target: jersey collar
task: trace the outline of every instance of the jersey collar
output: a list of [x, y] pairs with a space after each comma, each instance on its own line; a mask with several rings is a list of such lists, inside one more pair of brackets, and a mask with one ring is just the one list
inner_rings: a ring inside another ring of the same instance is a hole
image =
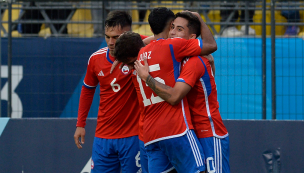
[[114, 59], [109, 53], [109, 48], [108, 48], [106, 56], [108, 61], [112, 64], [113, 64], [113, 61], [110, 59]]

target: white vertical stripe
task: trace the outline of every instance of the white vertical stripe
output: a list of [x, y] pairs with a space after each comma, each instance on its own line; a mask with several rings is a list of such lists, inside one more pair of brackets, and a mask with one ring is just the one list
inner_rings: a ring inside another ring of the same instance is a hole
[[217, 170], [217, 162], [216, 159], [217, 161], [216, 152], [216, 140], [215, 142], [216, 138], [214, 136], [213, 138], [213, 143], [214, 157], [214, 168], [216, 172], [217, 173], [218, 173]]
[[208, 93], [203, 79], [201, 77], [200, 79], [204, 92], [206, 105], [206, 109], [210, 123], [212, 131], [214, 136], [217, 136], [215, 131], [213, 122], [211, 116], [210, 110], [209, 108]]
[[218, 141], [219, 148], [220, 160], [219, 159], [220, 165], [219, 164], [220, 173], [222, 173], [222, 154], [221, 143], [221, 139], [218, 139], [219, 143]]
[[197, 157], [193, 148], [193, 145], [189, 135], [189, 133], [187, 133], [187, 136], [192, 150], [193, 154], [194, 155], [197, 166], [199, 166], [199, 164], [197, 158]]
[[220, 157], [219, 159], [220, 156], [218, 155], [220, 155], [219, 150], [218, 142], [218, 138], [216, 138], [216, 143], [217, 157], [217, 172], [219, 173], [220, 172], [219, 167], [220, 162], [219, 164]]
[[201, 163], [201, 166], [205, 165], [203, 163], [202, 157], [200, 153], [200, 151], [197, 144], [192, 132], [193, 131], [189, 131], [190, 134], [193, 140], [195, 147], [197, 150], [199, 162]]
[[192, 131], [189, 131], [191, 136], [192, 136], [193, 140], [198, 152], [199, 162], [200, 160], [202, 167], [204, 164], [202, 157], [202, 156], [198, 147], [195, 139], [193, 135]]
[[189, 129], [188, 124], [185, 112], [184, 107], [183, 98], [181, 101], [182, 109], [182, 111], [184, 119], [187, 129], [188, 131]]

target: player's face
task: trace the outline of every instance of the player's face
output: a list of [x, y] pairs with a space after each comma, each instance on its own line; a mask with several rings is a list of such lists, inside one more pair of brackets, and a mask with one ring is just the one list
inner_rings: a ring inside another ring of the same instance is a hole
[[129, 59], [128, 57], [128, 62], [124, 63], [130, 68], [128, 69], [133, 69], [134, 67], [134, 63], [137, 59], [137, 57], [130, 57]]
[[180, 17], [178, 17], [172, 22], [170, 30], [169, 35], [170, 38], [179, 37], [186, 39], [191, 39], [193, 36], [194, 35], [189, 33], [189, 28], [187, 27], [188, 23], [189, 22], [185, 19]]
[[131, 29], [130, 27], [126, 27], [122, 28], [120, 26], [116, 26], [114, 27], [106, 27], [105, 30], [105, 39], [108, 47], [110, 51], [110, 54], [113, 56], [116, 41], [120, 35], [126, 31], [130, 31]]
[[133, 69], [134, 67], [134, 63], [137, 59], [137, 55], [136, 57], [133, 57], [129, 58], [129, 63], [128, 61], [126, 65], [128, 65], [129, 69]]

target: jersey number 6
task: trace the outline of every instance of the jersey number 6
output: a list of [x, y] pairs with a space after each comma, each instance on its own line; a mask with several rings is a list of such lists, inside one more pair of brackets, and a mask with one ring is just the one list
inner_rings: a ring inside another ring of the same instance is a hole
[[112, 82], [110, 84], [114, 92], [118, 92], [121, 88], [119, 84], [115, 84], [116, 80], [116, 78], [114, 78]]

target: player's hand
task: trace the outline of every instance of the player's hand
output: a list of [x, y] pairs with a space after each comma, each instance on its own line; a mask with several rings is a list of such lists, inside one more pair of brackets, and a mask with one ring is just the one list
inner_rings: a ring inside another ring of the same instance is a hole
[[146, 80], [149, 75], [149, 68], [148, 63], [146, 58], [143, 58], [144, 64], [143, 66], [141, 62], [140, 64], [140, 61], [136, 60], [134, 64], [134, 66], [136, 70], [138, 75], [142, 80], [146, 82]]
[[[78, 149], [82, 149], [82, 145], [84, 144], [85, 140], [85, 128], [81, 127], [77, 127], [74, 135], [74, 139], [75, 143], [78, 148]], [[79, 138], [81, 138], [81, 141], [79, 141]]]
[[181, 12], [189, 12], [196, 16], [200, 21], [202, 23], [204, 23], [204, 21], [198, 12], [188, 11], [189, 10], [185, 10]]
[[[115, 68], [120, 62], [117, 60], [115, 60], [112, 65], [111, 67], [110, 74], [112, 73]], [[123, 63], [121, 63], [119, 67], [120, 70], [125, 64]]]
[[185, 10], [181, 12], [189, 12], [196, 16], [197, 17], [199, 18], [197, 19], [201, 19], [201, 17], [199, 13], [197, 12], [195, 12], [191, 11]]
[[204, 55], [204, 57], [208, 59], [208, 60], [211, 65], [214, 64], [214, 57], [210, 54], [208, 55]]

